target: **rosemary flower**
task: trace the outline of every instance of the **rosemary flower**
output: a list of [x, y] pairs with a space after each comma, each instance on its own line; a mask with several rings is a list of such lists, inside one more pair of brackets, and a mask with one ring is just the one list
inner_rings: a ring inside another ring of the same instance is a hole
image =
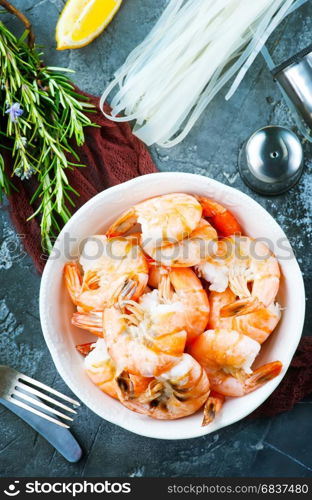
[[20, 103], [16, 102], [6, 110], [6, 113], [9, 113], [10, 118], [13, 123], [17, 122], [17, 120], [23, 113], [24, 112], [22, 108], [21, 107]]
[[26, 137], [22, 136], [17, 139], [16, 140], [16, 149], [20, 149], [19, 148], [27, 146], [27, 141]]
[[22, 180], [29, 180], [34, 173], [35, 173], [35, 169], [31, 167], [26, 170], [26, 171], [21, 168], [23, 167], [18, 167], [14, 172], [14, 174]]

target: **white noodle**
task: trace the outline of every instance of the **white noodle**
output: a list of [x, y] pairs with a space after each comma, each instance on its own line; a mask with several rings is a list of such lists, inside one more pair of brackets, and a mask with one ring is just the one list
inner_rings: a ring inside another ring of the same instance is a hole
[[[116, 73], [113, 81], [104, 92], [99, 103], [106, 118], [119, 122], [135, 121], [133, 132], [148, 145], [156, 143], [164, 147], [171, 147], [182, 141], [217, 93], [236, 75], [234, 82], [226, 97], [227, 100], [234, 94], [262, 47], [278, 25], [292, 9], [295, 0], [170, 0], [160, 19], [142, 43], [132, 51], [123, 65]], [[117, 92], [111, 102], [112, 111], [110, 116], [104, 110], [104, 104], [113, 89]]]
[[[275, 17], [270, 25], [264, 33], [259, 39], [254, 49], [241, 69], [234, 82], [231, 88], [226, 97], [227, 101], [232, 97], [239, 86], [250, 67], [263, 47], [270, 36], [284, 17], [287, 12], [291, 6], [294, 0], [287, 0], [278, 13]], [[255, 38], [257, 39], [256, 33]]]

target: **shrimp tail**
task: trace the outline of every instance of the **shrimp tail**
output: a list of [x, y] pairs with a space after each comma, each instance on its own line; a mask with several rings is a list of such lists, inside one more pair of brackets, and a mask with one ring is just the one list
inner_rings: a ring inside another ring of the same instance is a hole
[[[150, 383], [154, 380], [152, 378], [137, 376], [132, 375], [125, 371], [123, 371], [116, 377], [117, 389], [119, 399], [122, 403], [127, 401], [131, 406], [131, 402], [134, 406], [133, 410], [139, 412], [140, 406], [146, 404], [159, 394], [157, 395], [151, 386], [154, 385]], [[136, 404], [139, 408], [134, 408]]]
[[131, 208], [123, 213], [110, 227], [106, 233], [107, 238], [109, 239], [123, 235], [133, 228], [137, 222], [137, 217], [134, 208]]
[[94, 342], [89, 342], [91, 343], [88, 343], [77, 345], [76, 346], [77, 351], [85, 357], [95, 348], [95, 346]]
[[123, 283], [119, 284], [112, 295], [111, 304], [112, 305], [117, 302], [119, 303], [120, 307], [122, 307], [123, 301], [130, 300], [135, 294], [137, 290], [137, 283], [133, 280], [127, 277], [121, 282]]
[[160, 297], [166, 302], [169, 302], [172, 298], [173, 294], [173, 290], [172, 288], [170, 279], [169, 274], [161, 274], [158, 288]]
[[225, 401], [225, 397], [221, 394], [220, 394], [215, 391], [211, 391], [211, 392], [205, 404], [204, 409], [204, 414], [202, 423], [202, 427], [209, 425], [215, 418], [216, 416], [220, 411]]
[[245, 381], [245, 391], [244, 389], [245, 394], [252, 392], [265, 384], [279, 375], [284, 365], [279, 361], [275, 361], [264, 365], [255, 370]]
[[89, 270], [85, 272], [83, 282], [82, 288], [82, 292], [95, 290], [99, 289], [100, 285], [99, 286], [100, 281], [100, 277], [97, 272], [90, 270]]
[[102, 312], [78, 312], [73, 314], [71, 322], [75, 326], [82, 329], [87, 330], [100, 337], [103, 337], [103, 316]]
[[128, 373], [126, 371], [122, 371], [116, 378], [116, 380], [120, 393], [120, 397], [125, 400], [130, 400], [133, 396], [133, 384]]
[[205, 197], [199, 196], [197, 198], [203, 209], [203, 213], [204, 217], [209, 219], [213, 227], [219, 232], [221, 236], [227, 237], [236, 234], [243, 234], [241, 226], [237, 220], [232, 213], [223, 206], [216, 202]]
[[80, 295], [82, 288], [82, 277], [80, 269], [77, 262], [67, 262], [64, 268], [64, 276], [66, 287], [69, 293], [71, 299], [74, 304], [77, 305], [78, 299]]
[[244, 299], [238, 300], [227, 305], [221, 308], [220, 313], [220, 318], [229, 318], [231, 317], [247, 315], [257, 311], [265, 306], [256, 298]]

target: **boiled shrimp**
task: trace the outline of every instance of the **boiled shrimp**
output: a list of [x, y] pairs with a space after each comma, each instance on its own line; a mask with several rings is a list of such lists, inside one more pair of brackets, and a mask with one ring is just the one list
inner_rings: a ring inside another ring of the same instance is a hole
[[70, 262], [65, 265], [64, 273], [66, 285], [73, 303], [83, 311], [101, 310], [112, 303], [122, 294], [125, 298], [137, 299], [143, 292], [146, 286], [148, 278], [148, 266], [143, 252], [134, 237], [116, 238], [110, 241], [104, 236], [95, 236], [87, 240], [80, 258], [80, 264], [83, 270], [83, 274], [77, 262]]
[[202, 208], [200, 204], [194, 196], [182, 193], [172, 193], [148, 199], [134, 206], [122, 214], [107, 231], [108, 238], [122, 235], [129, 231], [137, 222], [141, 224], [143, 241], [147, 241], [154, 247], [160, 246], [162, 242], [168, 240], [176, 242], [181, 240], [188, 236], [197, 226], [201, 218], [202, 212]]
[[273, 302], [267, 307], [263, 306], [257, 299], [251, 302], [249, 298], [237, 301], [236, 295], [228, 287], [224, 292], [220, 293], [216, 292], [211, 292], [209, 296], [210, 308], [210, 316], [208, 328], [214, 330], [219, 328], [233, 330], [248, 336], [261, 344], [266, 341], [269, 336], [275, 329], [281, 318], [281, 310], [279, 304]]
[[208, 376], [212, 389], [225, 396], [238, 397], [242, 396], [257, 389], [270, 380], [278, 376], [282, 368], [282, 363], [278, 361], [270, 363], [252, 371], [251, 367], [260, 350], [260, 344], [247, 336], [234, 331], [226, 330], [211, 330], [203, 333], [191, 346], [189, 352], [205, 369]]
[[153, 259], [163, 264], [178, 267], [189, 267], [197, 264], [207, 256], [211, 255], [215, 250], [215, 242], [217, 238], [217, 232], [208, 222], [201, 218], [202, 207], [195, 197], [182, 193], [174, 193], [169, 195], [165, 195], [150, 199], [140, 203], [123, 214], [111, 227], [107, 233], [108, 238], [128, 232], [138, 221], [141, 225], [142, 232], [141, 245], [145, 252]]
[[149, 282], [153, 287], [161, 287], [164, 295], [171, 297], [171, 301], [175, 295], [177, 301], [181, 303], [184, 312], [185, 320], [185, 328], [187, 332], [187, 344], [189, 344], [199, 335], [204, 332], [208, 322], [210, 310], [208, 296], [201, 283], [192, 269], [186, 268], [175, 268], [170, 270], [157, 266], [153, 265], [150, 267]]
[[156, 376], [167, 370], [176, 363], [184, 351], [187, 335], [185, 328], [185, 321], [183, 309], [180, 303], [164, 300], [157, 289], [153, 292], [143, 295], [138, 303], [131, 301], [124, 301], [122, 308], [115, 306], [105, 309], [103, 326], [110, 355], [117, 365], [132, 374], [147, 377]]
[[147, 377], [155, 376], [168, 369], [177, 361], [184, 351], [187, 335], [185, 328], [185, 317], [182, 305], [173, 297], [164, 296], [161, 290], [154, 290], [139, 298], [139, 303], [129, 300], [119, 299], [115, 306], [108, 307], [102, 312], [84, 312], [74, 314], [74, 324], [104, 337], [107, 343], [108, 351], [118, 368], [125, 370], [132, 374]]
[[[88, 348], [85, 347], [83, 351], [86, 355], [84, 362], [85, 371], [94, 384], [103, 392], [116, 399], [118, 399], [117, 368], [108, 352], [106, 343], [104, 339], [98, 339], [96, 343], [88, 344]], [[141, 394], [147, 387], [151, 380], [146, 378], [130, 375], [131, 383], [133, 388], [134, 394]]]
[[251, 238], [238, 236], [227, 238], [219, 242], [217, 254], [215, 258], [211, 258], [200, 264], [197, 269], [199, 273], [205, 280], [209, 282], [211, 291], [224, 292], [229, 285], [233, 293], [241, 299], [249, 298], [251, 299], [255, 298], [267, 308], [275, 299], [279, 288], [280, 280], [280, 271], [279, 264], [276, 258], [265, 244], [259, 240], [255, 240]]
[[251, 373], [251, 367], [260, 350], [260, 344], [252, 339], [233, 330], [218, 329], [216, 330], [208, 330], [200, 335], [190, 347], [189, 350], [190, 354], [204, 367], [220, 368], [237, 373], [243, 371], [247, 373]]
[[202, 407], [208, 399], [210, 390], [209, 381], [203, 368], [189, 354], [183, 354], [179, 362], [168, 371], [164, 372], [158, 377], [152, 380], [145, 391], [138, 396], [134, 395], [132, 385], [129, 376], [126, 372], [121, 373], [117, 380], [118, 384], [118, 396], [123, 405], [131, 410], [157, 419], [168, 420], [176, 419], [192, 415]]

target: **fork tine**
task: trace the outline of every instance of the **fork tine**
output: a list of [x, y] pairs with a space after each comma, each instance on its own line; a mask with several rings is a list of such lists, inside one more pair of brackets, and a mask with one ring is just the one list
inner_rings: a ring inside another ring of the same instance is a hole
[[34, 385], [35, 386], [45, 390], [53, 394], [66, 401], [67, 401], [76, 406], [80, 406], [80, 403], [69, 397], [50, 387], [26, 375], [22, 374], [19, 376], [19, 380], [28, 382]]
[[25, 400], [34, 405], [58, 416], [67, 420], [72, 421], [74, 419], [65, 414], [47, 405], [39, 400], [19, 391], [15, 391], [14, 390], [13, 395]]
[[14, 386], [20, 388], [41, 398], [71, 413], [76, 414], [77, 412], [73, 409], [71, 407], [67, 406], [53, 398], [45, 394], [30, 386], [23, 383], [23, 382], [19, 382]]
[[43, 418], [60, 426], [69, 429], [69, 425], [66, 424], [42, 412], [32, 407], [21, 401], [17, 400], [17, 399], [10, 396], [10, 397], [6, 398], [6, 399], [14, 404], [23, 408]]

